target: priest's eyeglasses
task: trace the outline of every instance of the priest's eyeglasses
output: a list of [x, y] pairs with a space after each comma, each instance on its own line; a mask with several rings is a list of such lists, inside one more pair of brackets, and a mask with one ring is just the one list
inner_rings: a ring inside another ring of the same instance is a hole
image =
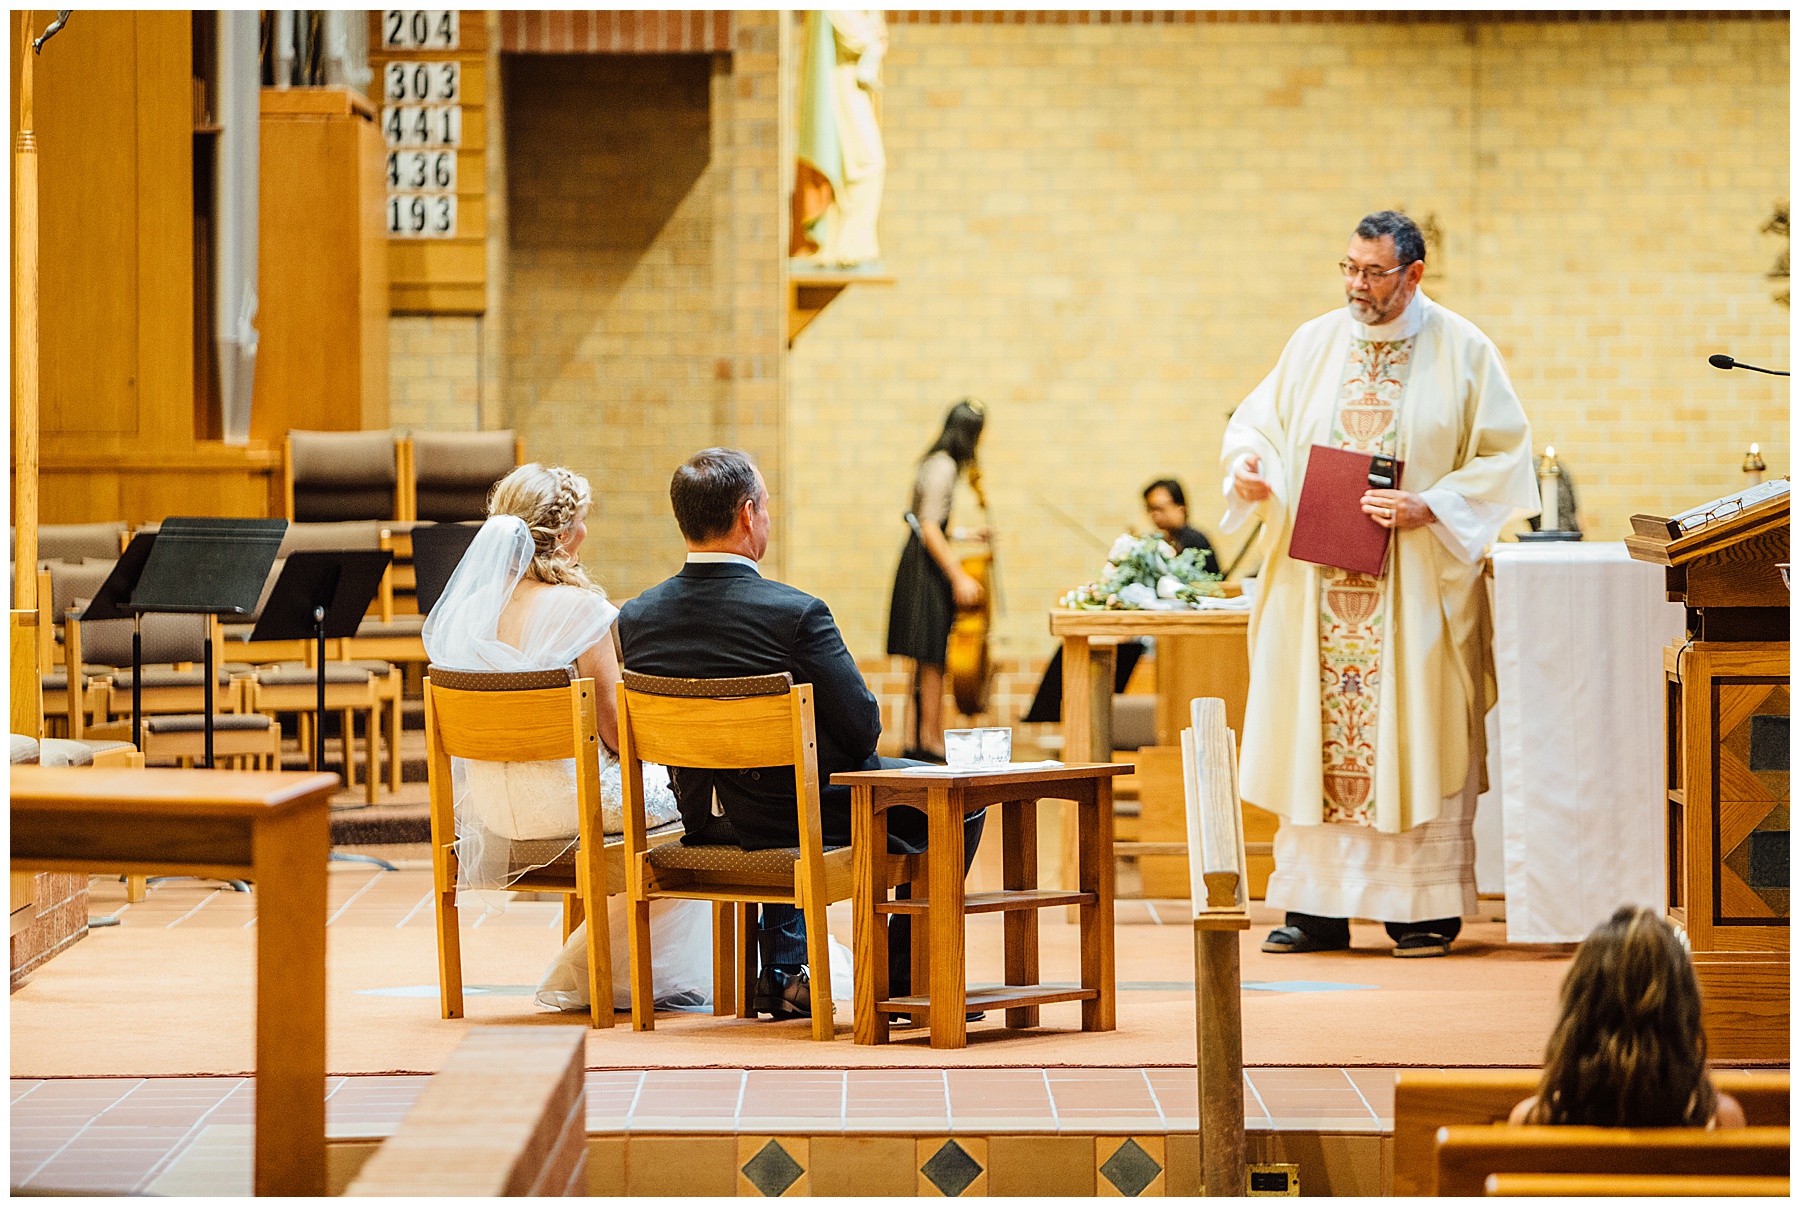
[[1390, 277], [1408, 267], [1412, 262], [1404, 263], [1390, 269], [1382, 270], [1353, 264], [1347, 260], [1338, 262], [1339, 271], [1348, 282], [1360, 276], [1365, 278], [1370, 284], [1374, 284], [1384, 278]]

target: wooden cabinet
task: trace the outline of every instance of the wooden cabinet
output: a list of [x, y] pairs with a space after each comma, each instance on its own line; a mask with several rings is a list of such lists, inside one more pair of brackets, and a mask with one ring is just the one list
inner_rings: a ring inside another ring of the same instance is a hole
[[358, 430], [388, 427], [388, 254], [383, 222], [383, 147], [374, 109], [361, 94], [346, 88], [300, 88], [263, 91], [260, 172], [258, 353], [251, 437], [277, 445], [288, 430]]
[[[196, 429], [195, 298], [195, 128], [191, 15], [182, 11], [83, 12], [47, 46], [34, 65], [35, 132], [39, 158], [40, 400], [39, 520], [44, 523], [160, 520], [171, 513], [266, 516], [276, 458], [267, 447], [234, 448], [201, 438]], [[19, 23], [28, 16], [35, 35], [55, 14], [40, 10], [13, 13], [13, 46], [19, 44]], [[16, 103], [19, 64], [15, 50], [13, 65]]]

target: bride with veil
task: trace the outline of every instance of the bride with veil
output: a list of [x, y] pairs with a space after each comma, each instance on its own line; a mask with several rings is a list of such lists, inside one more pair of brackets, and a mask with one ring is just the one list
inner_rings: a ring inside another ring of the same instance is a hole
[[[489, 515], [423, 626], [423, 642], [432, 664], [461, 670], [511, 672], [565, 667], [596, 684], [597, 726], [603, 747], [600, 780], [603, 829], [608, 836], [623, 833], [623, 790], [617, 747], [616, 686], [621, 678], [611, 628], [619, 612], [577, 561], [591, 496], [587, 480], [566, 469], [530, 464], [517, 468], [495, 486], [489, 500]], [[459, 890], [503, 890], [528, 872], [563, 857], [578, 842], [575, 760], [505, 763], [452, 758]], [[651, 903], [654, 996], [658, 1006], [697, 1009], [711, 1004], [711, 909], [701, 901], [659, 900]], [[585, 920], [545, 972], [536, 1000], [557, 1010], [589, 1007]], [[644, 764], [645, 824], [654, 828], [680, 819], [666, 768]], [[630, 1008], [625, 909], [611, 909], [615, 1009]]]

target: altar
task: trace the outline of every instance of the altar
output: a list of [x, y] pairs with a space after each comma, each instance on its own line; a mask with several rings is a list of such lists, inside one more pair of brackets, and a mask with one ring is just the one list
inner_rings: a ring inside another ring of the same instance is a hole
[[1501, 833], [1508, 940], [1529, 943], [1578, 941], [1623, 903], [1662, 909], [1668, 904], [1664, 801], [1667, 788], [1663, 744], [1663, 648], [1683, 635], [1684, 609], [1667, 601], [1659, 569], [1631, 559], [1623, 542], [1497, 544], [1492, 555], [1497, 704], [1489, 726], [1489, 799], [1500, 800], [1500, 827], [1477, 825], [1478, 865], [1491, 862], [1494, 852], [1482, 848]]

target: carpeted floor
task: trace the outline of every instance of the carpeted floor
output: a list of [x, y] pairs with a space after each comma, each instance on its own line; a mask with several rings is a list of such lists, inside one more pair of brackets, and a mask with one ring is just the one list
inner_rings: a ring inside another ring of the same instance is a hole
[[[1272, 914], [1243, 938], [1245, 1064], [1255, 1066], [1499, 1066], [1539, 1064], [1567, 954], [1563, 949], [1505, 946], [1500, 923], [1471, 923], [1450, 959], [1397, 961], [1380, 927], [1356, 927], [1357, 950], [1331, 955], [1267, 956], [1256, 950]], [[13, 1077], [239, 1074], [252, 1070], [253, 930], [249, 899], [224, 893], [220, 903], [181, 925], [133, 925], [97, 930], [36, 974], [11, 1000], [11, 1056]], [[1118, 1031], [1085, 1035], [1075, 1002], [1044, 1008], [1041, 1029], [1010, 1033], [994, 1021], [975, 1025], [964, 1051], [933, 1051], [920, 1031], [881, 1049], [850, 1044], [847, 1006], [839, 1006], [839, 1043], [810, 1043], [803, 1023], [746, 1022], [703, 1015], [661, 1014], [654, 1035], [633, 1033], [623, 1013], [616, 1028], [589, 1033], [588, 1067], [732, 1067], [1149, 1066], [1193, 1063], [1192, 931], [1172, 912], [1171, 925], [1123, 924], [1117, 927]], [[464, 967], [469, 993], [465, 1021], [438, 1018], [435, 953], [428, 917], [374, 918], [358, 926], [345, 912], [329, 929], [329, 1068], [333, 1073], [432, 1072], [441, 1065], [471, 1023], [579, 1027], [586, 1015], [549, 1013], [531, 1001], [530, 990], [558, 945], [548, 904], [516, 905], [505, 923], [464, 928]], [[1048, 910], [1042, 920], [1044, 980], [1075, 980], [1076, 929]], [[970, 919], [970, 979], [997, 981], [1001, 947], [998, 915]], [[848, 917], [837, 907], [832, 930], [848, 942]], [[428, 886], [423, 872], [397, 874]]]

